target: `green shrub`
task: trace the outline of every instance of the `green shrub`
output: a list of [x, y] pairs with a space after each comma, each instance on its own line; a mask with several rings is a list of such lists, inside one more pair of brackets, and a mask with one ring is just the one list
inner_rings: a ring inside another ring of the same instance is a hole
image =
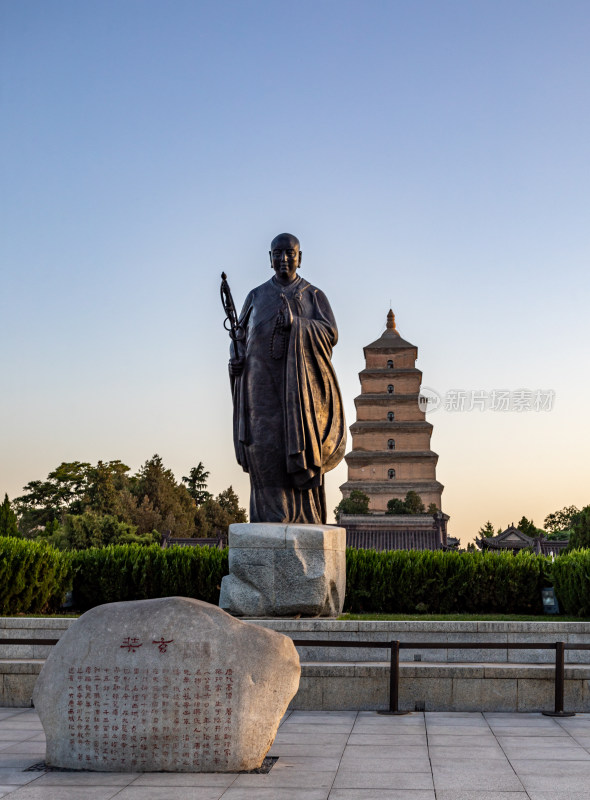
[[345, 611], [353, 613], [414, 613], [418, 606], [421, 612], [440, 613], [466, 612], [471, 613], [542, 613], [541, 589], [548, 583], [545, 574], [547, 559], [527, 553], [518, 554], [495, 552], [395, 551], [360, 550], [347, 548], [347, 583]]
[[568, 615], [585, 617], [590, 616], [590, 550], [585, 549], [571, 551], [556, 558], [550, 566], [550, 572], [555, 590], [560, 606], [560, 611]]
[[174, 546], [164, 549], [156, 545], [146, 547], [134, 544], [87, 549], [73, 554], [74, 582], [74, 602], [76, 607], [83, 611], [104, 603], [171, 596], [193, 597], [213, 604], [218, 604], [221, 579], [228, 571], [228, 551], [203, 546], [185, 547]]
[[42, 541], [29, 541], [12, 537], [0, 537], [0, 615], [10, 615], [42, 612], [56, 610], [62, 602], [66, 592], [71, 588], [71, 555], [61, 552]]

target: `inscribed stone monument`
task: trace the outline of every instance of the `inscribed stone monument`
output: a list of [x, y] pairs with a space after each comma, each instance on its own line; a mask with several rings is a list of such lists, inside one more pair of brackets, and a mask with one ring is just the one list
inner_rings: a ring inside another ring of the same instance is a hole
[[259, 768], [274, 739], [280, 720], [299, 685], [300, 668], [298, 655], [289, 637], [235, 619], [216, 607], [193, 599], [177, 597], [108, 604], [92, 609], [71, 626], [50, 654], [37, 681], [33, 698], [47, 737], [46, 761], [49, 765], [76, 769], [131, 772], [165, 771], [182, 772], [231, 772]]

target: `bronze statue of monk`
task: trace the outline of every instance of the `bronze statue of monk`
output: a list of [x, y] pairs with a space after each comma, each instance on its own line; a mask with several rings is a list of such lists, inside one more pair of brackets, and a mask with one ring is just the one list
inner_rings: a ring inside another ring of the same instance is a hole
[[343, 459], [346, 441], [345, 424], [341, 395], [331, 360], [332, 350], [338, 339], [336, 323], [328, 301], [323, 292], [296, 274], [302, 258], [299, 239], [285, 232], [273, 239], [269, 254], [274, 277], [249, 292], [238, 322], [241, 336], [239, 341], [232, 341], [229, 368], [232, 385], [234, 412], [234, 442], [237, 461], [251, 477], [250, 522], [266, 522], [326, 524], [326, 506], [323, 476]]

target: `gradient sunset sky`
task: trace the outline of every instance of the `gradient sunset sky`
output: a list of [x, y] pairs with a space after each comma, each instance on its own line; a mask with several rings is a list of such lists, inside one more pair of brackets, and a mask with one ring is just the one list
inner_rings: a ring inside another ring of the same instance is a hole
[[[0, 492], [15, 497], [29, 480], [44, 478], [60, 461], [121, 459], [134, 470], [157, 451], [179, 479], [201, 460], [211, 472], [210, 487], [215, 493], [232, 484], [247, 506], [249, 481], [233, 459], [227, 342], [219, 296], [219, 273], [226, 270], [238, 307], [248, 290], [271, 277], [267, 253], [272, 236], [286, 229], [300, 238], [304, 255], [301, 274], [326, 292], [341, 331], [333, 357], [351, 425], [365, 346], [382, 333], [391, 304], [402, 336], [418, 346], [424, 385], [438, 392], [552, 391], [551, 411], [438, 410], [429, 416], [450, 532], [466, 544], [488, 519], [501, 528], [525, 515], [540, 525], [547, 514], [566, 505], [590, 504], [589, 424], [590, 112], [590, 3], [537, 0], [418, 1], [374, 0], [210, 0], [0, 0], [0, 324]], [[327, 477], [328, 508], [336, 506], [347, 471], [344, 463]]]

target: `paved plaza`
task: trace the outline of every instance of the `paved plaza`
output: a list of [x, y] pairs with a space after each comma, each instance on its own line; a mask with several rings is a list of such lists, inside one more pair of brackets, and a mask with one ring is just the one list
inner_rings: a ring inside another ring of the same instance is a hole
[[279, 757], [269, 774], [178, 774], [166, 773], [130, 774], [25, 771], [44, 759], [44, 736], [37, 713], [31, 709], [5, 709], [0, 709], [0, 796], [20, 800], [232, 800], [529, 800], [590, 800], [590, 713], [558, 719], [537, 714], [416, 712], [406, 716], [381, 716], [374, 712], [289, 712], [284, 719], [270, 754]]

